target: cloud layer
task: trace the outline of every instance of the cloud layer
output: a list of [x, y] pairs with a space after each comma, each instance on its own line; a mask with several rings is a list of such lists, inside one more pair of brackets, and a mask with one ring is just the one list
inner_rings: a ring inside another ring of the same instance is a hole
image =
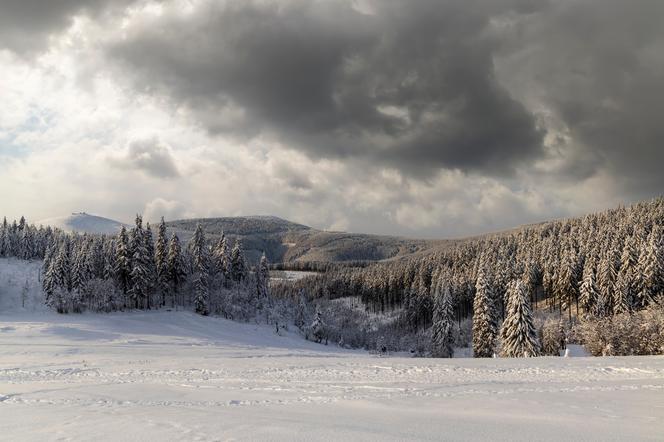
[[[22, 189], [2, 196], [0, 210], [14, 216], [24, 213], [37, 219], [81, 209], [126, 220], [136, 211], [147, 211], [151, 217], [275, 214], [319, 227], [419, 236], [459, 236], [554, 217], [571, 215], [661, 194], [664, 131], [659, 121], [664, 109], [664, 5], [650, 1], [588, 0], [566, 1], [528, 0], [467, 1], [277, 0], [52, 1], [46, 7], [39, 2], [9, 0], [0, 17], [0, 85], [0, 186]], [[47, 205], [34, 194], [53, 194]]]

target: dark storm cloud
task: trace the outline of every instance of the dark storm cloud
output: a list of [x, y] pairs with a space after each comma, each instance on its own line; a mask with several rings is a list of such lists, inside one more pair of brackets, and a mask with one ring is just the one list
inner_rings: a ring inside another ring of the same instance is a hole
[[29, 53], [41, 50], [47, 47], [49, 36], [59, 33], [71, 25], [73, 17], [78, 14], [97, 15], [107, 10], [111, 6], [115, 8], [121, 8], [132, 2], [131, 0], [0, 0], [0, 48], [8, 49], [18, 53]]
[[[249, 136], [260, 133], [275, 134], [283, 143], [318, 157], [365, 158], [422, 176], [444, 167], [495, 174], [511, 173], [515, 166], [541, 156], [543, 132], [537, 128], [534, 116], [496, 81], [493, 68], [494, 41], [485, 34], [493, 14], [505, 13], [526, 14], [539, 9], [541, 1], [500, 1], [469, 4], [461, 1], [372, 2], [372, 14], [362, 14], [345, 1], [313, 2], [296, 0], [276, 3], [239, 1], [208, 3], [191, 15], [171, 14], [161, 20], [130, 29], [128, 38], [115, 43], [108, 52], [138, 72], [137, 81], [143, 90], [167, 92], [177, 103], [190, 107], [207, 130]], [[228, 114], [242, 115], [231, 122], [226, 119]]]
[[572, 177], [583, 178], [599, 172], [607, 172], [628, 195], [639, 198], [660, 194], [664, 188], [664, 174], [660, 173], [664, 157], [664, 52], [664, 2], [647, 0], [630, 1], [612, 0], [551, 2], [550, 7], [531, 16], [512, 36], [510, 51], [528, 55], [511, 59], [507, 75], [515, 80], [514, 90], [539, 97], [539, 101], [552, 110], [569, 130], [569, 157], [564, 172]]

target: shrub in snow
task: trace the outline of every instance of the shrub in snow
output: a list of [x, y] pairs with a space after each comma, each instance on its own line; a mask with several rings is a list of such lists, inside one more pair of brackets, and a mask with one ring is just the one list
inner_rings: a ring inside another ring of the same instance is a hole
[[566, 347], [567, 338], [566, 321], [555, 316], [550, 316], [540, 321], [539, 328], [538, 326], [542, 355], [553, 356], [559, 356], [561, 351]]
[[327, 344], [327, 336], [326, 329], [322, 314], [320, 310], [317, 310], [316, 314], [312, 323], [310, 326], [310, 335], [314, 342], [321, 343], [325, 340], [325, 344]]
[[626, 313], [607, 318], [597, 319], [584, 321], [578, 324], [575, 329], [583, 345], [594, 356], [658, 355], [664, 354], [664, 305], [654, 305], [646, 309], [632, 314]]

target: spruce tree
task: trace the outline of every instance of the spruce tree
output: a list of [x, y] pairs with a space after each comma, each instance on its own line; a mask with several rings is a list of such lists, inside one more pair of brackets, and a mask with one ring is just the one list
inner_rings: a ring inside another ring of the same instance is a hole
[[616, 269], [616, 261], [613, 250], [609, 249], [602, 256], [599, 262], [599, 269], [597, 277], [598, 285], [598, 306], [597, 315], [603, 317], [612, 314], [613, 310], [613, 305], [614, 293], [616, 289], [617, 272]]
[[660, 244], [660, 235], [658, 227], [654, 227], [646, 242], [637, 263], [638, 273], [637, 280], [640, 282], [638, 291], [635, 291], [636, 300], [635, 304], [637, 308], [644, 308], [655, 301], [655, 299], [662, 290], [661, 283], [662, 271], [660, 259], [661, 255]]
[[155, 247], [155, 257], [154, 257], [156, 272], [156, 284], [157, 290], [161, 296], [161, 305], [165, 307], [166, 299], [166, 295], [168, 291], [168, 267], [167, 263], [168, 255], [168, 241], [166, 235], [167, 233], [164, 218], [162, 217], [158, 228], [157, 239]]
[[263, 253], [259, 262], [258, 266], [256, 270], [256, 280], [257, 288], [256, 286], [257, 297], [259, 300], [264, 299], [269, 297], [269, 279], [270, 281], [269, 267], [267, 259], [265, 253]]
[[52, 306], [54, 304], [58, 313], [68, 313], [69, 307], [71, 303], [71, 292], [72, 288], [71, 281], [71, 267], [69, 245], [68, 240], [65, 239], [54, 262], [53, 276], [55, 284], [55, 295], [52, 301]]
[[579, 296], [579, 282], [580, 278], [578, 264], [578, 258], [574, 249], [568, 246], [564, 253], [561, 270], [558, 276], [556, 297], [557, 297], [562, 310], [567, 310], [570, 322], [572, 318], [572, 306]]
[[633, 306], [635, 298], [635, 280], [637, 276], [636, 265], [637, 260], [634, 245], [635, 238], [633, 236], [626, 238], [622, 254], [620, 260], [620, 269], [617, 276], [613, 302], [614, 310], [615, 314], [630, 312]]
[[247, 276], [247, 272], [246, 263], [242, 246], [241, 241], [237, 239], [231, 252], [230, 262], [231, 266], [231, 279], [237, 282], [241, 282], [245, 280]]
[[131, 254], [131, 269], [130, 278], [131, 286], [129, 293], [133, 308], [140, 309], [147, 307], [150, 282], [149, 279], [149, 260], [152, 259], [146, 246], [145, 232], [142, 226], [142, 218], [137, 215], [136, 220], [136, 226], [132, 229], [130, 245]]
[[0, 257], [5, 257], [9, 255], [7, 246], [8, 244], [8, 224], [5, 216], [3, 219], [2, 225], [0, 228]]
[[87, 264], [87, 252], [85, 238], [78, 246], [74, 248], [72, 260], [71, 278], [72, 294], [72, 308], [75, 313], [79, 313], [83, 310], [83, 306], [87, 300], [87, 284], [90, 278], [90, 271]]
[[494, 297], [493, 286], [487, 277], [483, 266], [481, 266], [478, 275], [476, 285], [476, 292], [473, 305], [473, 353], [474, 357], [480, 358], [493, 357], [497, 334], [497, 330], [498, 312], [494, 305]]
[[532, 312], [530, 307], [529, 296], [525, 285], [521, 280], [517, 280], [509, 285], [508, 296], [508, 303], [506, 317], [501, 329], [501, 339], [502, 347], [501, 354], [505, 357], [533, 357], [540, 355], [540, 346], [536, 330], [533, 323]]
[[192, 255], [193, 263], [194, 305], [196, 312], [202, 315], [209, 315], [209, 295], [208, 291], [209, 273], [209, 259], [206, 241], [202, 226], [198, 224], [190, 247]]
[[59, 301], [57, 297], [56, 291], [58, 288], [56, 270], [56, 264], [57, 255], [46, 263], [45, 269], [43, 273], [42, 286], [45, 296], [45, 304], [52, 309], [56, 310], [59, 306]]
[[129, 255], [129, 241], [126, 229], [123, 226], [118, 237], [116, 238], [114, 263], [113, 267], [116, 283], [119, 289], [126, 299], [131, 288], [131, 274], [132, 270], [131, 263], [131, 259]]
[[[599, 291], [597, 287], [595, 272], [591, 259], [587, 259], [584, 267], [583, 278], [580, 290], [580, 302], [582, 307], [586, 314], [595, 316], [598, 312], [597, 308], [599, 297]], [[603, 308], [599, 309], [603, 311]]]
[[212, 255], [214, 273], [225, 287], [231, 279], [231, 250], [228, 245], [228, 239], [224, 233], [222, 232], [221, 236], [214, 248]]
[[441, 278], [440, 282], [436, 284], [437, 287], [435, 291], [433, 318], [432, 345], [432, 356], [438, 358], [449, 358], [453, 357], [454, 350], [453, 346], [454, 342], [454, 312], [451, 292], [449, 283]]
[[145, 260], [147, 268], [147, 293], [146, 300], [148, 309], [152, 308], [152, 296], [155, 292], [157, 281], [157, 273], [155, 259], [155, 245], [151, 228], [150, 223], [147, 223], [144, 232], [144, 243], [146, 251]]
[[173, 233], [169, 242], [167, 261], [167, 269], [168, 279], [172, 303], [174, 307], [181, 287], [184, 282], [186, 274], [182, 255], [182, 251], [179, 238], [175, 233]]

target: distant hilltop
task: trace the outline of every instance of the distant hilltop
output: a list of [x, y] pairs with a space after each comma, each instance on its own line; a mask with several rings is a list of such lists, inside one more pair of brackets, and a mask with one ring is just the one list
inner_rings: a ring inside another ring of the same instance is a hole
[[[241, 240], [247, 257], [252, 262], [257, 262], [261, 255], [265, 252], [270, 262], [292, 262], [296, 261], [317, 262], [361, 261], [377, 261], [406, 256], [427, 250], [446, 241], [432, 241], [373, 235], [323, 231], [273, 216], [243, 216], [237, 217], [204, 218], [177, 220], [166, 222], [168, 234], [176, 233], [185, 244], [190, 240], [198, 224], [202, 226], [210, 241], [214, 243], [223, 232], [232, 241]], [[81, 211], [65, 216], [46, 219], [36, 222], [37, 225], [50, 226], [68, 232], [115, 235], [119, 233], [123, 226], [130, 228], [131, 226], [118, 221], [94, 215]]]
[[127, 225], [121, 222], [106, 218], [89, 214], [85, 212], [73, 212], [71, 215], [51, 218], [38, 221], [36, 224], [39, 225], [49, 226], [60, 229], [67, 232], [74, 232], [96, 234], [107, 234], [111, 235], [119, 233], [122, 227]]

